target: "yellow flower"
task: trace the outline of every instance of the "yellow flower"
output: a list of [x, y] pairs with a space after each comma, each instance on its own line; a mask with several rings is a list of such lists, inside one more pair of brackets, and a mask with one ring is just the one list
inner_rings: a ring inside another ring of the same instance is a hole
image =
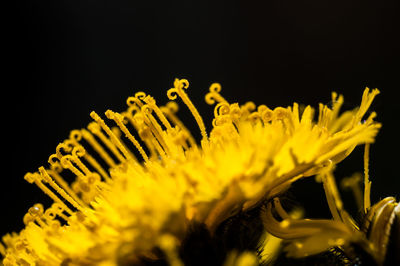
[[[120, 113], [109, 110], [104, 114], [118, 127], [111, 127], [95, 112], [90, 113], [94, 121], [84, 129], [72, 130], [69, 138], [58, 145], [55, 153], [49, 157], [49, 165], [40, 167], [38, 172], [26, 174], [25, 180], [35, 184], [55, 202], [52, 206], [45, 208], [40, 204], [34, 205], [24, 217], [25, 228], [21, 232], [5, 235], [0, 250], [4, 258], [3, 265], [58, 265], [62, 263], [72, 265], [115, 265], [128, 261], [132, 263], [138, 262], [143, 258], [150, 259], [165, 258], [172, 265], [183, 265], [177, 253], [189, 226], [194, 222], [204, 224], [212, 235], [222, 222], [239, 212], [248, 210], [286, 191], [291, 184], [300, 178], [317, 174], [347, 157], [356, 145], [373, 142], [381, 124], [374, 122], [375, 113], [362, 120], [378, 90], [365, 89], [360, 107], [338, 115], [344, 97], [332, 93], [333, 108], [320, 104], [317, 122], [313, 120], [314, 109], [307, 105], [302, 112], [296, 102], [291, 106], [271, 109], [264, 105], [229, 103], [220, 95], [221, 85], [212, 84], [206, 98], [207, 103], [216, 104], [212, 129], [208, 133], [202, 118], [186, 93], [189, 84], [187, 80], [176, 79], [173, 87], [166, 94], [171, 101], [179, 97], [192, 113], [201, 133], [200, 146], [176, 115], [178, 107], [173, 101], [159, 108], [154, 98], [141, 92], [127, 99], [128, 109]], [[254, 257], [246, 253], [229, 257], [237, 265], [253, 265]]]

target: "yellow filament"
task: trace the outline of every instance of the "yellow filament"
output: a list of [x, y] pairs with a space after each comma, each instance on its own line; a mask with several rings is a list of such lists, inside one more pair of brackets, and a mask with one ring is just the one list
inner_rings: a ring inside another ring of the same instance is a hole
[[90, 155], [86, 153], [84, 156], [85, 160], [102, 176], [105, 180], [110, 181], [110, 178], [106, 171], [103, 168], [97, 161], [97, 160]]
[[54, 170], [46, 169], [47, 173], [55, 180], [55, 182], [59, 184], [61, 188], [65, 190], [72, 198], [80, 204], [84, 206], [85, 205], [72, 189], [70, 187], [66, 181], [62, 178], [62, 176], [55, 171]]
[[111, 129], [114, 134], [118, 140], [125, 149], [129, 154], [130, 158], [131, 158], [136, 162], [138, 162], [136, 157], [127, 146], [122, 138], [122, 134], [120, 128], [117, 126], [113, 126]]
[[202, 118], [193, 104], [183, 89], [184, 88], [188, 88], [189, 84], [189, 82], [185, 79], [176, 79], [174, 83], [174, 88], [172, 88], [167, 91], [167, 95], [170, 100], [172, 100], [176, 99], [176, 95], [174, 94], [178, 94], [184, 103], [188, 108], [192, 114], [196, 121], [199, 127], [202, 136], [202, 140], [204, 141], [208, 140], [208, 139], [205, 126]]
[[[106, 137], [101, 130], [101, 125], [100, 127], [99, 123], [94, 122], [89, 124], [88, 129], [104, 143], [105, 145], [115, 156], [121, 162], [125, 161], [124, 157], [121, 154], [114, 143], [115, 142]], [[110, 129], [109, 129], [110, 131], [112, 130]]]
[[145, 115], [146, 114], [138, 113], [140, 114], [135, 114], [135, 116], [134, 117], [130, 117], [130, 120], [132, 124], [135, 128], [139, 134], [140, 138], [147, 143], [148, 147], [152, 150], [158, 152], [158, 155], [162, 156], [162, 157], [166, 155], [166, 154], [162, 147], [161, 148], [158, 138], [161, 136], [157, 136], [157, 133], [153, 126]]
[[83, 147], [82, 146], [78, 146], [74, 148], [72, 152], [72, 156], [73, 160], [76, 164], [82, 171], [84, 173], [87, 175], [91, 174], [91, 172], [86, 166], [79, 158], [80, 157], [84, 155], [85, 151]]
[[343, 204], [334, 178], [331, 171], [329, 171], [326, 176], [326, 178], [329, 188], [334, 200], [335, 200], [335, 205], [337, 206], [338, 210], [342, 210], [343, 208]]
[[338, 221], [342, 221], [342, 220], [338, 211], [342, 206], [342, 202], [336, 197], [335, 196], [335, 188], [332, 182], [330, 182], [331, 180], [329, 175], [325, 173], [322, 177], [324, 190], [325, 190], [325, 193], [329, 208], [334, 219], [334, 220]]
[[66, 205], [65, 205], [63, 201], [46, 186], [42, 183], [40, 174], [36, 172], [37, 173], [28, 173], [23, 177], [30, 183], [34, 183], [47, 195], [55, 202], [59, 203], [64, 209], [68, 214], [72, 215], [74, 212]]
[[348, 213], [343, 209], [343, 204], [339, 193], [337, 187], [336, 183], [331, 171], [328, 171], [322, 178], [324, 186], [325, 192], [329, 207], [333, 216], [335, 220], [340, 221], [344, 223], [351, 228], [358, 230], [358, 226]]
[[155, 156], [156, 154], [155, 146], [153, 145], [152, 141], [153, 139], [148, 136], [143, 136], [143, 134], [140, 134], [140, 130], [142, 129], [143, 130], [136, 122], [131, 113], [128, 109], [128, 112], [121, 113], [127, 120], [135, 129], [138, 133], [140, 139], [144, 142], [150, 153], [150, 157]]
[[51, 225], [54, 221], [57, 214], [55, 212], [52, 208], [48, 208], [45, 212], [43, 216], [44, 221], [48, 224]]
[[184, 132], [190, 145], [193, 147], [197, 145], [195, 140], [191, 133], [190, 132], [175, 114], [177, 110], [178, 106], [175, 102], [168, 102], [167, 105], [160, 108], [170, 121], [181, 130]]
[[153, 97], [147, 96], [144, 100], [151, 109], [155, 112], [157, 116], [165, 127], [166, 127], [167, 130], [172, 130], [171, 124], [169, 122], [166, 118], [163, 113], [158, 106], [157, 106], [155, 101]]
[[[79, 152], [76, 152], [76, 155], [80, 156], [79, 155], [78, 153], [83, 154], [83, 158], [102, 176], [105, 180], [109, 180], [110, 179], [107, 173], [97, 161], [96, 159], [89, 154], [79, 142], [82, 138], [83, 132], [79, 130], [72, 130], [70, 133], [70, 140]], [[90, 170], [89, 172], [87, 169], [86, 174], [90, 174]]]
[[142, 112], [144, 119], [145, 124], [148, 125], [157, 141], [160, 143], [166, 153], [168, 154], [169, 150], [169, 148], [165, 141], [164, 137], [163, 136], [164, 132], [163, 130], [157, 121], [151, 113], [148, 106], [143, 104], [142, 108]]
[[46, 209], [45, 215], [47, 211], [54, 212], [57, 215], [66, 221], [68, 221], [68, 217], [64, 214], [63, 213], [64, 210], [62, 206], [57, 203], [53, 203], [49, 209], [47, 210]]
[[[132, 159], [129, 153], [114, 134], [110, 128], [105, 124], [104, 120], [100, 118], [100, 117], [96, 112], [92, 111], [90, 114], [90, 115], [100, 126], [107, 134], [110, 138], [111, 142], [122, 152], [126, 159]], [[121, 162], [125, 161], [123, 158], [119, 158]]]
[[114, 120], [125, 135], [133, 144], [139, 152], [145, 161], [148, 162], [149, 160], [148, 156], [147, 155], [139, 143], [136, 139], [129, 131], [124, 124], [123, 124], [121, 115], [110, 110], [107, 110], [106, 112], [106, 116], [110, 119]]
[[158, 140], [156, 136], [153, 132], [151, 132], [152, 136], [152, 138], [151, 142], [153, 146], [154, 146], [156, 151], [158, 152], [159, 156], [163, 157], [166, 156], [166, 152], [165, 151], [161, 145], [162, 145]]
[[112, 167], [112, 168], [116, 166], [116, 164], [114, 161], [104, 149], [96, 140], [92, 134], [88, 131], [84, 129], [82, 129], [82, 135], [84, 139], [88, 142], [99, 155], [107, 164], [108, 166]]
[[77, 167], [76, 168], [72, 162], [76, 159], [71, 155], [66, 155], [61, 158], [61, 164], [62, 164], [64, 168], [68, 169], [72, 172], [78, 177], [83, 177], [84, 175]]
[[46, 228], [47, 226], [47, 225], [41, 218], [37, 217], [35, 217], [35, 220], [41, 228]]
[[371, 185], [371, 181], [369, 179], [369, 154], [370, 144], [365, 144], [364, 155], [364, 213], [368, 213], [367, 212], [371, 205], [370, 200]]
[[68, 221], [68, 217], [62, 213], [57, 213], [57, 215], [66, 221]]
[[151, 137], [147, 139], [148, 146], [152, 151], [152, 155], [156, 155], [157, 154], [162, 157], [167, 155], [163, 149], [157, 139], [153, 133], [154, 132], [150, 132]]
[[80, 211], [84, 211], [83, 207], [78, 203], [68, 194], [59, 186], [58, 186], [47, 172], [44, 167], [39, 167], [39, 171], [43, 179], [55, 190], [66, 200], [73, 206]]

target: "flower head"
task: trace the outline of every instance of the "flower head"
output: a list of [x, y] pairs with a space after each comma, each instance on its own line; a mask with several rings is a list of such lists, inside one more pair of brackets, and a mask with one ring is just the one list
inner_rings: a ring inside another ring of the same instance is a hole
[[[343, 97], [332, 93], [333, 108], [320, 104], [318, 120], [313, 119], [314, 109], [307, 105], [302, 111], [297, 102], [288, 107], [270, 108], [264, 105], [229, 103], [220, 95], [221, 85], [214, 83], [205, 98], [207, 103], [215, 105], [212, 129], [208, 132], [201, 116], [186, 93], [189, 81], [176, 79], [173, 87], [166, 94], [171, 101], [164, 106], [158, 106], [154, 98], [140, 91], [127, 99], [128, 109], [121, 113], [109, 110], [104, 114], [110, 121], [106, 121], [95, 112], [90, 113], [93, 120], [86, 128], [72, 131], [69, 138], [58, 145], [55, 154], [50, 156], [48, 166], [41, 166], [37, 172], [24, 175], [27, 181], [36, 185], [55, 202], [49, 208], [37, 203], [24, 216], [25, 228], [19, 233], [9, 234], [3, 237], [4, 246], [0, 246], [5, 265], [24, 264], [56, 265], [61, 264], [115, 265], [124, 261], [139, 262], [142, 258], [155, 259], [162, 257], [174, 265], [182, 265], [178, 250], [187, 230], [191, 223], [203, 223], [212, 235], [222, 222], [239, 212], [248, 210], [286, 191], [294, 181], [307, 176], [318, 174], [347, 157], [356, 145], [373, 142], [381, 124], [374, 122], [375, 112], [362, 120], [378, 90], [365, 89], [360, 107], [339, 115]], [[201, 132], [201, 141], [198, 145], [191, 133], [177, 117], [178, 105], [173, 101], [179, 98], [191, 112]], [[236, 265], [247, 265], [255, 259], [245, 254], [241, 256], [232, 255], [227, 260], [237, 260]], [[336, 230], [348, 230], [339, 226]]]

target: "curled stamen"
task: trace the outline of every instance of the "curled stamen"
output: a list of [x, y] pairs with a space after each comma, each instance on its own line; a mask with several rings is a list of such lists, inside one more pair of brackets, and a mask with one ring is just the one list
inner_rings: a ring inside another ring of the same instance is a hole
[[82, 138], [82, 132], [79, 130], [73, 130], [70, 133], [69, 138], [76, 146]]
[[214, 115], [215, 117], [219, 117], [227, 115], [229, 115], [230, 111], [230, 105], [226, 102], [222, 102], [217, 104], [214, 109]]
[[176, 79], [174, 82], [174, 88], [172, 88], [167, 91], [167, 95], [170, 100], [176, 100], [178, 94], [182, 100], [189, 109], [192, 114], [194, 117], [200, 129], [203, 141], [207, 141], [208, 139], [205, 126], [202, 118], [199, 114], [197, 110], [187, 95], [184, 91], [183, 88], [188, 88], [189, 84], [189, 82], [185, 79]]
[[283, 120], [288, 117], [288, 110], [286, 108], [280, 107], [278, 107], [274, 109], [273, 114], [274, 119], [279, 120]]
[[260, 105], [258, 108], [258, 113], [260, 113], [260, 116], [264, 124], [266, 124], [272, 121], [274, 117], [274, 111], [273, 111], [266, 106], [264, 105]]
[[251, 112], [255, 110], [256, 108], [256, 104], [254, 102], [248, 101], [250, 102], [247, 102], [243, 105], [241, 107], [242, 111], [246, 111]]
[[58, 144], [56, 148], [56, 155], [58, 159], [61, 159], [63, 156], [62, 150], [63, 150], [67, 153], [70, 153], [74, 147], [74, 145], [71, 140], [66, 140], [63, 142]]
[[62, 172], [63, 168], [60, 162], [60, 160], [57, 155], [58, 154], [54, 154], [50, 155], [50, 156], [48, 160], [49, 165], [50, 164], [52, 170], [53, 170], [59, 173]]
[[237, 121], [241, 118], [242, 112], [242, 111], [238, 104], [236, 103], [230, 105], [230, 115], [231, 117], [234, 122], [239, 122]]
[[128, 106], [133, 107], [131, 106], [136, 106], [140, 108], [143, 106], [143, 102], [142, 101], [146, 96], [147, 95], [143, 92], [137, 92], [134, 97], [128, 97], [126, 102]]
[[224, 102], [228, 102], [220, 95], [221, 88], [221, 85], [218, 83], [213, 83], [209, 88], [209, 90], [210, 92], [206, 94], [205, 99], [206, 103], [210, 105], [216, 104], [214, 103], [216, 102], [220, 103]]

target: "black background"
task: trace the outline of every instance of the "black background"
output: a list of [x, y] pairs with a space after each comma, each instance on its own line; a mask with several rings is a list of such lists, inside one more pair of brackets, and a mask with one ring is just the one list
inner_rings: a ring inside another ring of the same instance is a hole
[[[109, 108], [121, 112], [125, 107], [125, 99], [141, 89], [154, 96], [160, 104], [167, 101], [166, 90], [171, 87], [175, 77], [188, 79], [191, 83], [188, 93], [210, 126], [213, 109], [205, 104], [204, 97], [211, 82], [220, 82], [223, 87], [222, 93], [228, 101], [244, 103], [249, 100], [272, 107], [288, 105], [295, 101], [316, 106], [320, 102], [329, 103], [331, 90], [345, 95], [345, 109], [359, 105], [364, 87], [379, 88], [382, 92], [371, 107], [378, 112], [378, 120], [384, 124], [371, 151], [371, 173], [373, 202], [385, 196], [399, 196], [399, 138], [397, 128], [398, 121], [399, 55], [399, 9], [395, 1], [323, 1], [319, 0], [297, 1], [274, 0], [260, 1], [149, 1], [40, 0], [28, 2], [19, 1], [13, 8], [3, 10], [11, 15], [6, 18], [3, 55], [4, 76], [2, 87], [3, 141], [1, 200], [2, 204], [1, 233], [22, 229], [22, 216], [33, 203], [47, 201], [41, 190], [23, 180], [24, 174], [46, 164], [47, 159], [59, 142], [66, 138], [71, 129], [84, 127], [90, 120], [89, 113], [93, 110], [101, 113]], [[295, 195], [308, 206], [310, 215], [321, 216], [326, 214], [326, 205], [321, 193], [321, 187], [311, 179], [297, 183]], [[362, 149], [357, 149], [353, 155], [344, 162], [337, 172], [338, 178], [362, 170]], [[199, 137], [194, 121], [182, 107], [183, 118]]]

